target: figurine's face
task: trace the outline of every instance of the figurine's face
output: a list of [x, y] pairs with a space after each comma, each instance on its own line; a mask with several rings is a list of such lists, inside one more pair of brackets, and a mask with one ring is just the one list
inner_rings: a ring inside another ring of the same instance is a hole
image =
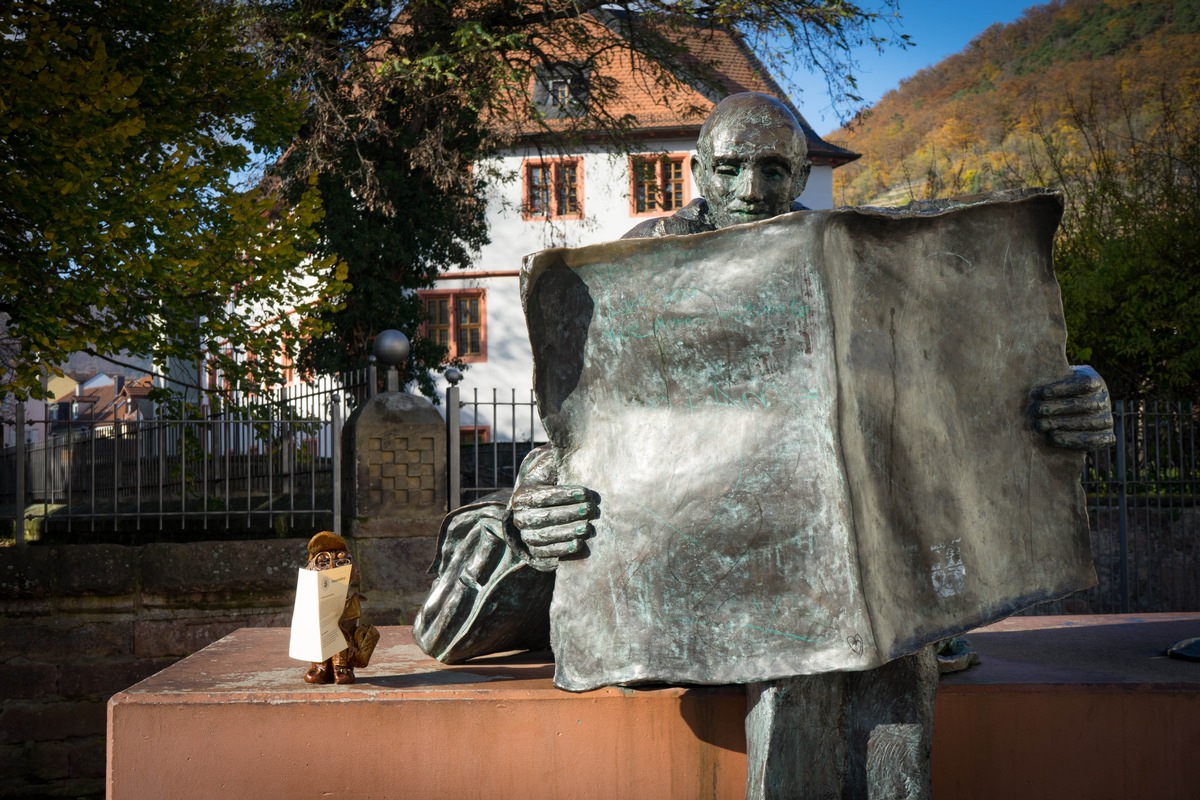
[[342, 549], [338, 551], [325, 551], [317, 553], [313, 559], [313, 563], [316, 570], [324, 570], [343, 566], [351, 564], [352, 560], [350, 554]]
[[736, 112], [727, 115], [713, 128], [709, 140], [699, 144], [700, 153], [693, 161], [693, 170], [697, 185], [708, 203], [711, 220], [717, 228], [767, 219], [789, 211], [793, 200], [802, 192], [808, 176], [807, 148], [802, 135], [797, 130], [774, 115], [757, 115], [757, 120]]

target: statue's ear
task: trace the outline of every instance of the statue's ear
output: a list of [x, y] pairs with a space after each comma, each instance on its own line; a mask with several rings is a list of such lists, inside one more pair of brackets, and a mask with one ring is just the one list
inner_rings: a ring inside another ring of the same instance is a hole
[[703, 171], [701, 160], [698, 154], [692, 154], [690, 161], [690, 166], [693, 183], [693, 196], [701, 196], [703, 191], [702, 171]]
[[812, 166], [811, 161], [805, 159], [793, 175], [793, 198], [798, 198], [803, 192], [808, 180]]

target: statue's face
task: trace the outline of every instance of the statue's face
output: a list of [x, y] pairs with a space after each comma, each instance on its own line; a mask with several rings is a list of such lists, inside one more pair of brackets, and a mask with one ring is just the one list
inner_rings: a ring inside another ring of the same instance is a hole
[[340, 551], [323, 551], [316, 554], [311, 561], [315, 570], [324, 570], [347, 565], [353, 562], [348, 552]]
[[805, 143], [792, 126], [776, 119], [749, 120], [746, 115], [730, 114], [713, 128], [709, 142], [711, 154], [701, 142], [701, 154], [692, 163], [697, 186], [708, 202], [711, 219], [717, 228], [767, 219], [789, 211], [792, 202], [803, 189], [809, 170]]

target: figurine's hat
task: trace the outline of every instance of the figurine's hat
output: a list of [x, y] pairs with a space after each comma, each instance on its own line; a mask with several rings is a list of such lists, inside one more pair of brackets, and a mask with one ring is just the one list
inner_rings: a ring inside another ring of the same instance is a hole
[[318, 533], [312, 537], [307, 546], [308, 553], [310, 558], [314, 557], [317, 553], [342, 550], [348, 550], [348, 544], [344, 538], [330, 531], [324, 531]]

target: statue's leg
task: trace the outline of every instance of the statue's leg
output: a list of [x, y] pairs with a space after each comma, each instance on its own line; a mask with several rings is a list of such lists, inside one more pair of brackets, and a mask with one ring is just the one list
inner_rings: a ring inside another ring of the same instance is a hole
[[927, 800], [930, 796], [930, 761], [934, 716], [934, 702], [938, 681], [938, 670], [933, 647], [926, 647], [914, 654], [894, 661], [874, 670], [847, 674], [847, 693], [851, 708], [848, 715], [850, 767], [847, 771], [847, 787], [844, 797], [864, 797], [870, 800]]
[[747, 686], [748, 800], [929, 800], [929, 765], [937, 668], [931, 647], [867, 672], [803, 676]]
[[845, 701], [845, 674], [827, 673], [813, 676], [801, 676], [748, 685], [746, 727], [748, 767], [747, 800], [788, 800], [804, 798], [841, 798], [840, 787], [845, 784], [846, 739], [842, 718]]

